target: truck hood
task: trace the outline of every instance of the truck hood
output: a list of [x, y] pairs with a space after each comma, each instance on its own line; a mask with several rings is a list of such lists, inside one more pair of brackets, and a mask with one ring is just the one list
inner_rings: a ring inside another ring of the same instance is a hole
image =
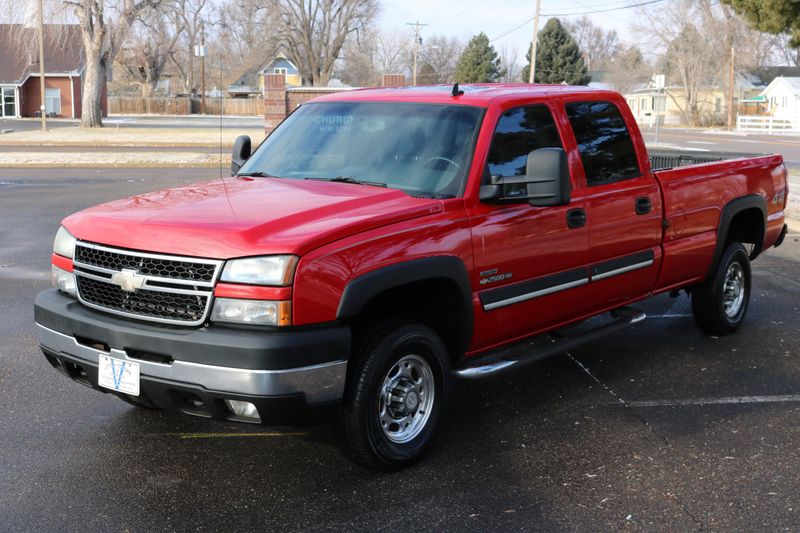
[[163, 190], [102, 204], [74, 214], [64, 220], [64, 225], [77, 239], [124, 248], [171, 254], [221, 259], [278, 253], [302, 254], [330, 242], [377, 227], [442, 211], [442, 202], [438, 200], [412, 198], [399, 190], [354, 184], [295, 179], [234, 177]]

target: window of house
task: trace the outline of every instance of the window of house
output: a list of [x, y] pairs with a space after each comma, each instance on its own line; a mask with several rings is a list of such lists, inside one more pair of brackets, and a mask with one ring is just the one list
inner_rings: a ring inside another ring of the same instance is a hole
[[636, 177], [641, 174], [633, 144], [625, 123], [617, 107], [611, 102], [580, 102], [567, 104], [566, 109], [572, 129], [576, 138], [588, 185], [593, 186]]
[[57, 115], [61, 115], [61, 94], [59, 88], [45, 88], [45, 105], [46, 113], [50, 114], [52, 113]]
[[288, 68], [284, 67], [276, 67], [273, 69], [273, 73], [278, 74], [284, 74], [284, 75], [288, 74]]
[[536, 149], [552, 147], [563, 148], [556, 125], [549, 109], [543, 104], [512, 109], [504, 113], [499, 120], [495, 130], [488, 158], [488, 168], [490, 175], [506, 177], [526, 175], [526, 171], [528, 154]]

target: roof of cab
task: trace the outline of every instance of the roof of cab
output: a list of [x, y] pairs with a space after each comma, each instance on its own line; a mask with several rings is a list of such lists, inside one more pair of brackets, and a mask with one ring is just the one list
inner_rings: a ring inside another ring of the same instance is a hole
[[499, 100], [514, 100], [522, 98], [543, 97], [559, 94], [581, 94], [603, 96], [618, 93], [582, 86], [531, 84], [496, 84], [487, 83], [483, 84], [466, 84], [458, 86], [464, 95], [452, 96], [453, 85], [445, 84], [441, 85], [411, 86], [392, 88], [373, 88], [342, 91], [317, 97], [313, 101], [370, 101], [403, 102], [447, 103], [488, 107], [491, 102]]

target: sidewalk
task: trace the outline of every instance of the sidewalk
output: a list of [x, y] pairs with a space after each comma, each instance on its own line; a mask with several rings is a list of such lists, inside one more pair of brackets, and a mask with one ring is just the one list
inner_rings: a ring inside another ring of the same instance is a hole
[[226, 128], [221, 130], [217, 128], [182, 128], [178, 127], [160, 128], [121, 128], [112, 126], [98, 129], [84, 129], [76, 127], [62, 127], [43, 132], [38, 130], [22, 131], [0, 134], [0, 145], [11, 146], [84, 146], [88, 147], [103, 146], [134, 147], [219, 147], [231, 147], [236, 137], [240, 135], [249, 135], [256, 147], [265, 136], [264, 127]]

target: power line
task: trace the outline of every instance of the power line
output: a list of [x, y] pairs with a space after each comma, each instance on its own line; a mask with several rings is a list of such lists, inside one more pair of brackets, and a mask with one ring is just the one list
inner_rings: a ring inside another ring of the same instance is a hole
[[[650, 1], [641, 2], [619, 7], [572, 13], [543, 13], [539, 16], [548, 17], [559, 17], [580, 16], [585, 15], [606, 13], [634, 8], [659, 3], [666, 0], [648, 0]], [[536, 15], [535, 14], [490, 40], [490, 42], [496, 41], [516, 31], [526, 25], [534, 19]]]

